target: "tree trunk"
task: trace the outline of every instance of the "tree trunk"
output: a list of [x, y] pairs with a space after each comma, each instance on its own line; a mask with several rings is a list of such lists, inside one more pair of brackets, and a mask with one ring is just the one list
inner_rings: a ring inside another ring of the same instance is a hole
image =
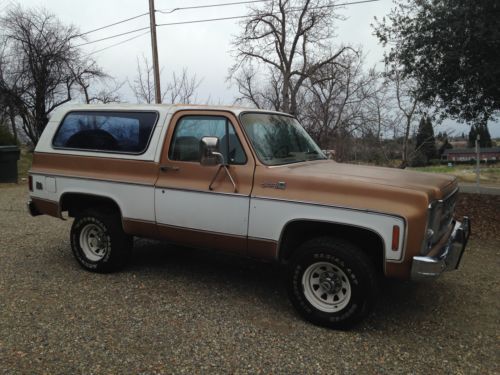
[[17, 131], [15, 119], [15, 114], [13, 110], [11, 109], [9, 109], [9, 116], [11, 124], [12, 129], [12, 133], [14, 137], [15, 142], [17, 143], [18, 141]]

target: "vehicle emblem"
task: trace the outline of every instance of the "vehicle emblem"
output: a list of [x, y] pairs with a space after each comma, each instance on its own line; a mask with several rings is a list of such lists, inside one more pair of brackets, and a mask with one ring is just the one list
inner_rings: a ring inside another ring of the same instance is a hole
[[286, 182], [280, 181], [276, 183], [269, 182], [265, 182], [260, 185], [264, 188], [272, 188], [276, 189], [285, 190], [286, 188]]

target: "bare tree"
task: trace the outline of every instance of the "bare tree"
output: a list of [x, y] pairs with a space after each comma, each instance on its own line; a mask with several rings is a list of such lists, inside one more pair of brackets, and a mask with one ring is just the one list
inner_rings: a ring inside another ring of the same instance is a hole
[[180, 74], [173, 73], [170, 81], [167, 85], [166, 91], [162, 94], [162, 99], [168, 98], [170, 103], [179, 103], [190, 104], [196, 102], [197, 98], [196, 93], [202, 81], [198, 79], [196, 75], [190, 76], [189, 75], [187, 68], [184, 68]]
[[393, 87], [395, 94], [395, 100], [399, 111], [401, 115], [403, 131], [402, 138], [402, 159], [400, 168], [407, 168], [409, 161], [409, 151], [410, 153], [409, 143], [412, 130], [416, 124], [416, 116], [420, 113], [422, 104], [415, 90], [416, 86], [410, 79], [404, 78], [397, 66], [393, 66], [392, 69], [388, 70], [386, 76], [389, 82]]
[[121, 88], [123, 87], [126, 81], [118, 81], [111, 77], [106, 77], [101, 84], [98, 89], [88, 96], [88, 104], [95, 103], [109, 104], [110, 103], [118, 103], [122, 101], [120, 93]]
[[230, 70], [230, 77], [234, 79], [238, 85], [241, 94], [251, 102], [260, 103], [257, 92], [249, 90], [255, 79], [251, 74], [250, 64], [268, 67], [272, 77], [278, 84], [270, 87], [280, 89], [279, 96], [279, 109], [292, 114], [297, 114], [300, 91], [307, 79], [315, 74], [324, 66], [337, 63], [337, 60], [349, 47], [341, 47], [333, 52], [329, 47], [334, 36], [332, 20], [342, 18], [333, 11], [334, 2], [330, 0], [274, 0], [268, 2], [262, 7], [252, 7], [250, 12], [250, 16], [242, 22], [242, 32], [233, 41], [237, 62]]
[[[313, 76], [307, 80], [305, 98], [307, 105], [303, 105], [303, 123], [313, 135], [321, 146], [328, 148], [334, 146], [331, 142], [336, 142], [335, 148], [339, 149], [339, 143], [344, 145], [344, 137], [366, 132], [366, 112], [367, 102], [375, 93], [377, 89], [376, 83], [378, 76], [373, 69], [367, 72], [363, 69], [364, 63], [361, 52], [346, 52], [338, 59], [337, 64], [329, 64], [324, 66]], [[343, 158], [342, 152], [337, 149], [337, 157]]]
[[[166, 98], [171, 104], [178, 103], [191, 104], [197, 100], [196, 92], [203, 80], [198, 79], [196, 75], [190, 76], [187, 68], [184, 68], [180, 74], [173, 72], [170, 81], [167, 82], [166, 88], [162, 93], [162, 103]], [[139, 103], [154, 103], [155, 97], [153, 71], [152, 65], [146, 57], [142, 55], [142, 62], [137, 58], [137, 75], [129, 85]]]
[[155, 94], [153, 72], [153, 66], [143, 54], [142, 61], [137, 57], [137, 74], [131, 83], [129, 81], [129, 85], [134, 94], [136, 98], [137, 102], [150, 104], [155, 101]]
[[79, 87], [83, 97], [84, 102], [87, 104], [96, 103], [105, 103], [118, 102], [120, 99], [118, 92], [123, 85], [123, 83], [119, 83], [111, 77], [104, 73], [94, 60], [89, 60], [84, 64], [79, 65], [72, 68], [74, 76], [75, 82]]
[[[78, 30], [72, 26], [65, 26], [53, 15], [44, 10], [24, 9], [18, 6], [8, 10], [4, 16], [0, 18], [1, 40], [3, 48], [0, 52], [1, 56], [0, 73], [0, 92], [2, 96], [8, 97], [8, 105], [11, 109], [13, 116], [21, 119], [23, 129], [31, 142], [35, 145], [48, 121], [49, 114], [59, 106], [72, 100], [77, 79], [88, 81], [93, 74], [102, 74], [97, 70], [91, 71], [84, 68], [93, 65], [85, 63], [78, 49], [72, 46], [72, 42], [79, 36]], [[79, 77], [81, 73], [86, 77]]]
[[269, 72], [265, 85], [260, 84], [258, 74], [253, 65], [249, 64], [241, 68], [233, 77], [233, 79], [237, 85], [238, 89], [240, 95], [235, 100], [236, 103], [249, 103], [259, 109], [267, 109], [279, 111], [282, 106], [281, 94], [283, 84], [279, 72], [272, 68], [269, 68]]

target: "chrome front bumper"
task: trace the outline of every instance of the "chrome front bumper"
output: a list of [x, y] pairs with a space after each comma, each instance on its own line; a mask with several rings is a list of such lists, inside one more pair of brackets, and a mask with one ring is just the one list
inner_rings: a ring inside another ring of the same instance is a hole
[[453, 230], [449, 239], [436, 256], [414, 256], [412, 261], [411, 276], [412, 280], [423, 280], [436, 278], [443, 272], [457, 269], [459, 265], [468, 240], [471, 232], [470, 221], [468, 217], [463, 217], [462, 222], [455, 221]]

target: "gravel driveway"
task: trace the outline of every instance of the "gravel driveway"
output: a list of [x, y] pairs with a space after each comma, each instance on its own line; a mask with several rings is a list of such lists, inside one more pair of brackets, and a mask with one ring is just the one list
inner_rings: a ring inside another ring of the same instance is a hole
[[379, 305], [372, 316], [354, 330], [347, 332], [334, 331], [314, 326], [301, 320], [288, 301], [282, 281], [283, 272], [279, 267], [212, 253], [169, 246], [164, 243], [136, 240], [133, 263], [120, 273], [105, 275], [94, 274], [81, 270], [72, 256], [69, 246], [68, 233], [71, 223], [47, 217], [30, 218], [24, 207], [27, 193], [25, 186], [0, 186], [0, 372], [7, 373], [268, 373], [448, 373], [452, 374], [499, 373], [500, 344], [499, 317], [500, 306], [499, 239], [480, 242], [472, 239], [459, 271], [447, 274], [433, 283], [414, 284], [395, 282], [385, 284]]

